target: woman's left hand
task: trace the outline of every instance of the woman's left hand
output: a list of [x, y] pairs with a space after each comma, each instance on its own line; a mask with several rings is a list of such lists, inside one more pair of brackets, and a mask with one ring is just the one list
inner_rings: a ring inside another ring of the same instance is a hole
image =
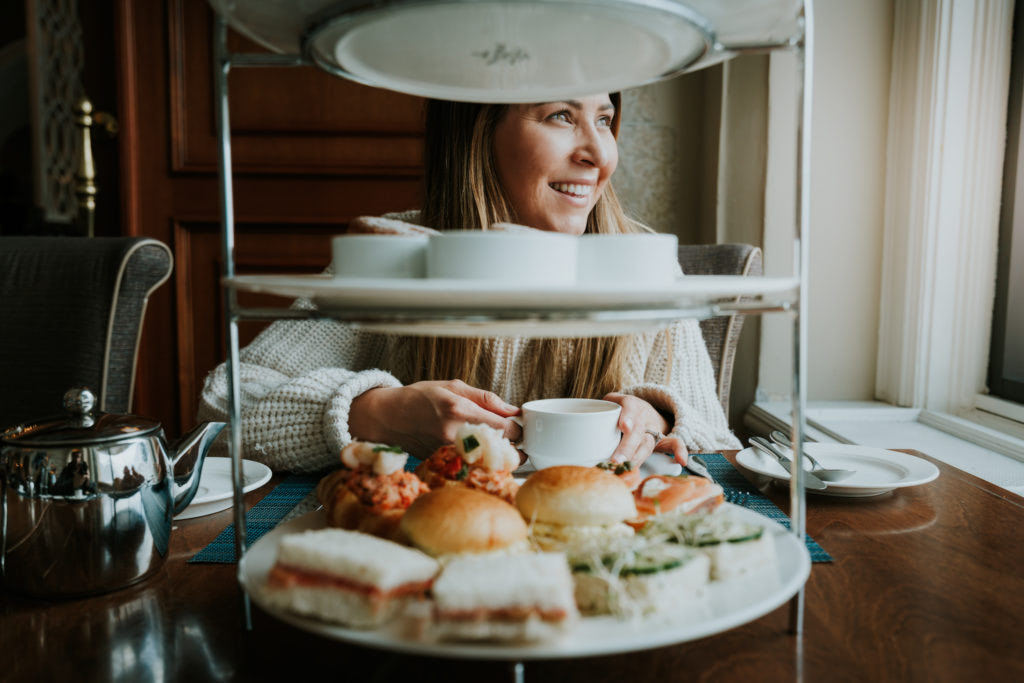
[[624, 435], [610, 459], [617, 462], [631, 461], [635, 469], [639, 468], [655, 450], [672, 455], [676, 461], [685, 465], [688, 452], [682, 441], [675, 437], [663, 436], [669, 427], [665, 418], [646, 401], [634, 396], [618, 393], [609, 393], [603, 399], [622, 405], [618, 426]]

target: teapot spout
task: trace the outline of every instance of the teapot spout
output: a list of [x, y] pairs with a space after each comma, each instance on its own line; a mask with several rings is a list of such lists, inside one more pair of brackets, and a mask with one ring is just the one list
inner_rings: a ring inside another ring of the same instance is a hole
[[172, 473], [173, 514], [178, 514], [192, 501], [198, 489], [203, 461], [213, 441], [227, 425], [223, 422], [204, 422], [185, 435], [170, 447], [169, 459], [170, 469]]

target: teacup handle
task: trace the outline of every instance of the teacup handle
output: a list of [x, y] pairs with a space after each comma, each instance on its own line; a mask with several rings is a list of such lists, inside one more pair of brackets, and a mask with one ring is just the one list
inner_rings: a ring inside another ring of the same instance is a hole
[[523, 443], [525, 439], [525, 426], [523, 420], [521, 416], [511, 416], [507, 419], [509, 419], [524, 429], [520, 440], [514, 444], [517, 448], [522, 449]]

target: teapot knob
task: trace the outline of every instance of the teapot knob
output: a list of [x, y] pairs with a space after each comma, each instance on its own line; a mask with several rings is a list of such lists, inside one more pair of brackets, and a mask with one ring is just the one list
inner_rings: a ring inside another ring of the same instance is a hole
[[69, 414], [81, 416], [88, 415], [92, 410], [95, 405], [95, 396], [91, 390], [87, 387], [77, 387], [68, 390], [63, 397], [63, 407]]

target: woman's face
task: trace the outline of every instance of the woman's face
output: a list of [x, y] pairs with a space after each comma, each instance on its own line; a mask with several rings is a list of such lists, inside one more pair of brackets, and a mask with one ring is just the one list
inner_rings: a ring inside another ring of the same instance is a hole
[[573, 100], [535, 104], [511, 105], [495, 127], [493, 147], [499, 179], [512, 204], [518, 222], [539, 229], [579, 235], [585, 231], [588, 217], [616, 167], [618, 159], [616, 141], [611, 128], [615, 111], [609, 95], [603, 94]]

